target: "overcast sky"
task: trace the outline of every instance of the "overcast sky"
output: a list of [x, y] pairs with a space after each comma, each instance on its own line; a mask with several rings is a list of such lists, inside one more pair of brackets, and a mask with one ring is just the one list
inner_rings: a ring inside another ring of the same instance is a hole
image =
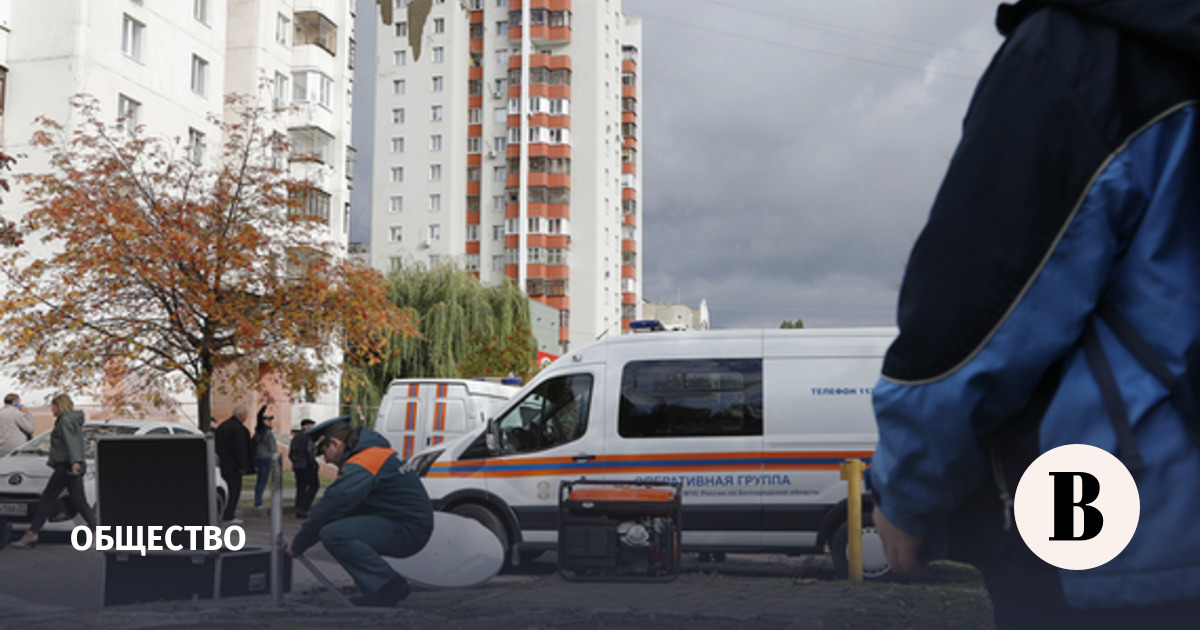
[[[919, 232], [960, 133], [960, 124], [976, 82], [1001, 41], [993, 25], [996, 2], [949, 0], [623, 0], [624, 14], [643, 18], [641, 57], [643, 120], [639, 127], [642, 164], [639, 216], [643, 226], [643, 295], [648, 301], [680, 301], [692, 307], [707, 299], [713, 327], [776, 327], [784, 320], [803, 319], [807, 326], [894, 325], [897, 291], [907, 254]], [[365, 139], [355, 138], [360, 158], [372, 155]], [[359, 80], [355, 104], [372, 102]], [[365, 219], [356, 219], [353, 226], [361, 235]]]

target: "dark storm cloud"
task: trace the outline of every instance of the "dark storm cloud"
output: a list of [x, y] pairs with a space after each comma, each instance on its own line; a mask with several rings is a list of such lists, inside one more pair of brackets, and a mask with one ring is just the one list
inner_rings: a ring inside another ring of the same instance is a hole
[[706, 298], [716, 327], [776, 326], [784, 319], [802, 318], [810, 325], [891, 325], [897, 288], [908, 251], [917, 236], [958, 137], [960, 123], [975, 82], [999, 41], [991, 26], [993, 6], [944, 0], [916, 3], [850, 1], [818, 3], [718, 0], [625, 0], [624, 13], [643, 17], [642, 71], [644, 83], [643, 167], [644, 297], [653, 301], [680, 299], [691, 306]]

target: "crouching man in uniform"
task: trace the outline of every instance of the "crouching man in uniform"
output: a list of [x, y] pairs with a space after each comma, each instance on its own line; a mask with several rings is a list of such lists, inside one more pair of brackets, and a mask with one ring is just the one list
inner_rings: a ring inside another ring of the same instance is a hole
[[428, 541], [433, 527], [432, 505], [422, 483], [415, 473], [401, 473], [401, 462], [385, 438], [369, 428], [352, 428], [346, 415], [313, 426], [307, 432], [315, 443], [317, 452], [340, 469], [339, 477], [325, 492], [291, 542], [284, 542], [284, 552], [295, 558], [320, 541], [350, 575], [363, 595], [352, 600], [358, 606], [392, 606], [409, 596], [410, 587], [406, 579], [394, 571], [381, 556], [408, 557], [420, 551]]

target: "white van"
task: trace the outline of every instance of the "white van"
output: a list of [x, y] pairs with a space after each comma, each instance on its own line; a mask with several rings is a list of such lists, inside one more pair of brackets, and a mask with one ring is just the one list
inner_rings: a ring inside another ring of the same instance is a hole
[[411, 457], [413, 453], [430, 446], [435, 446], [485, 424], [521, 388], [512, 384], [480, 380], [418, 378], [392, 380], [381, 402], [374, 429], [385, 436], [404, 460]]
[[[677, 481], [683, 483], [683, 551], [728, 552], [816, 553], [832, 546], [835, 566], [845, 572], [845, 482], [840, 480], [839, 464], [851, 457], [869, 462], [878, 436], [870, 398], [895, 328], [832, 329], [699, 331], [624, 335], [589, 344], [562, 357], [540, 373], [488, 423], [454, 441], [421, 452], [407, 464], [420, 472], [436, 508], [479, 519], [506, 542], [512, 563], [557, 546], [559, 483], [574, 479]], [[881, 545], [869, 523], [870, 500], [864, 503], [864, 574], [875, 578], [888, 572]]]

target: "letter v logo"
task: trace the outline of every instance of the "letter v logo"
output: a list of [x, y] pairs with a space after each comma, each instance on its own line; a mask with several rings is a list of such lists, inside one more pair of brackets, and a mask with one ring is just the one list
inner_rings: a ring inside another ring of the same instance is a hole
[[1014, 512], [1017, 527], [1024, 541], [1035, 554], [1051, 565], [1068, 570], [1086, 570], [1105, 564], [1120, 553], [1132, 539], [1140, 517], [1140, 498], [1134, 478], [1118, 459], [1102, 449], [1090, 445], [1072, 444], [1058, 447], [1043, 454], [1030, 465], [1022, 476], [1015, 495]]

